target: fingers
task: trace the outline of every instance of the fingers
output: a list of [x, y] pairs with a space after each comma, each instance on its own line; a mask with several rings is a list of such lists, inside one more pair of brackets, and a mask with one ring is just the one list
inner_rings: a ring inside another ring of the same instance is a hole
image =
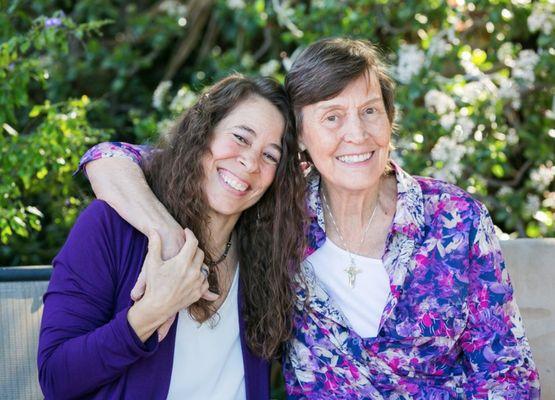
[[188, 264], [190, 260], [191, 260], [195, 257], [198, 247], [198, 240], [190, 229], [186, 228], [185, 231], [185, 243], [175, 258], [178, 263]]
[[145, 268], [143, 268], [140, 273], [134, 286], [131, 291], [131, 296], [132, 300], [137, 301], [141, 299], [144, 294], [146, 286], [146, 273]]
[[209, 274], [209, 268], [204, 264], [202, 264], [200, 268], [201, 273], [204, 277], [204, 281], [205, 280], [208, 278]]
[[175, 315], [171, 317], [159, 327], [157, 331], [158, 337], [158, 341], [161, 342], [167, 335], [174, 321], [175, 321], [176, 315]]
[[207, 281], [205, 280], [202, 285], [201, 288], [201, 298], [202, 298], [208, 301], [216, 301], [219, 297], [219, 295], [210, 291], [209, 290], [209, 285]]
[[219, 297], [219, 295], [208, 290], [206, 291], [205, 291], [201, 297], [202, 298], [208, 301], [216, 301]]
[[156, 261], [161, 261], [161, 241], [160, 236], [157, 230], [151, 229], [148, 233], [148, 257], [150, 257]]

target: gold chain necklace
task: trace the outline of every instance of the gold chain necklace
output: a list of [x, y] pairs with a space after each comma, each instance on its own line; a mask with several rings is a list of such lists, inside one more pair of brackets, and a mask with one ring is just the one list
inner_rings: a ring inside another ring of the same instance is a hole
[[[343, 270], [347, 273], [350, 288], [355, 288], [357, 274], [362, 272], [364, 272], [357, 267], [353, 254], [347, 245], [339, 229], [332, 212], [326, 197], [323, 189], [321, 190], [322, 196], [324, 204], [328, 212], [331, 221], [345, 249], [349, 255], [350, 265]], [[365, 238], [376, 212], [379, 201], [379, 192], [378, 197], [372, 213], [367, 224], [358, 247], [359, 251], [364, 242]]]

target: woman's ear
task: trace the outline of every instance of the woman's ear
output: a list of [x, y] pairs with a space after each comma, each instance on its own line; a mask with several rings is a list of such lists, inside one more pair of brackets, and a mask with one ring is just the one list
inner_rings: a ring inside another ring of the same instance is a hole
[[299, 141], [298, 144], [300, 152], [302, 152], [306, 151], [306, 147], [302, 141]]

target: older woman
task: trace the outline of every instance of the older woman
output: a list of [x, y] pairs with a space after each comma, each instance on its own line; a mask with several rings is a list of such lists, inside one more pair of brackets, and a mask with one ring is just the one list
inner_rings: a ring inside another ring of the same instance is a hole
[[[286, 78], [286, 88], [292, 100], [301, 147], [312, 167], [308, 175], [309, 246], [296, 290], [293, 337], [286, 345], [284, 372], [289, 397], [317, 399], [440, 399], [493, 398], [538, 399], [539, 381], [491, 220], [485, 207], [460, 188], [434, 179], [410, 176], [390, 159], [391, 136], [395, 113], [392, 82], [374, 47], [367, 42], [347, 39], [326, 39], [310, 45], [296, 60]], [[111, 177], [100, 171], [94, 180], [103, 187], [123, 177]], [[145, 193], [139, 201], [145, 202], [149, 195]]]
[[[256, 400], [269, 397], [269, 370], [267, 361], [290, 334], [294, 268], [302, 259], [303, 186], [288, 99], [281, 85], [268, 78], [253, 79], [235, 75], [219, 82], [208, 90], [177, 124], [169, 140], [145, 165], [148, 180], [158, 197], [180, 224], [188, 227], [183, 234], [185, 242], [176, 256], [163, 261], [160, 239], [155, 230], [146, 228], [142, 234], [127, 223], [106, 203], [96, 199], [79, 217], [64, 246], [53, 262], [53, 273], [45, 298], [38, 353], [39, 380], [46, 399], [173, 399]], [[129, 295], [142, 267], [147, 291], [134, 303]], [[156, 333], [164, 322], [178, 313], [178, 318], [162, 342]]]

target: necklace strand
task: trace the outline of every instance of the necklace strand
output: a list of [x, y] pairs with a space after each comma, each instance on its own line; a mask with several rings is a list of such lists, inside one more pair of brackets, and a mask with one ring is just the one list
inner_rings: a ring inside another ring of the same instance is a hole
[[217, 261], [206, 261], [205, 263], [208, 267], [213, 268], [225, 260], [227, 256], [232, 243], [232, 236], [230, 236], [223, 253]]
[[[322, 197], [324, 201], [325, 208], [327, 209], [331, 221], [345, 249], [349, 255], [351, 265], [343, 271], [347, 273], [349, 281], [349, 285], [351, 288], [355, 288], [356, 278], [357, 274], [362, 271], [357, 268], [356, 263], [354, 259], [353, 253], [347, 245], [345, 240], [339, 229], [332, 212], [329, 204], [326, 197], [324, 190], [322, 188]], [[360, 250], [363, 244], [372, 221], [375, 215], [379, 201], [379, 192], [378, 197], [372, 213], [367, 224], [358, 247], [358, 248], [354, 250]]]

